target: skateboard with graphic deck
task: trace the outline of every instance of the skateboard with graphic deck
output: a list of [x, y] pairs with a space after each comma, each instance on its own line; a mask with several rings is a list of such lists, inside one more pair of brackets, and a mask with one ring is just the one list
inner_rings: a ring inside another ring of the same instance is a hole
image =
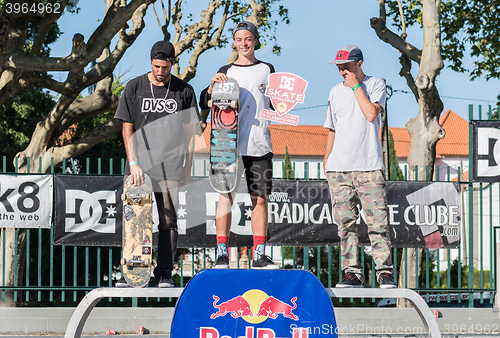
[[152, 228], [153, 224], [152, 203], [152, 196], [153, 192], [151, 179], [148, 175], [144, 174], [144, 184], [136, 186], [131, 183], [131, 175], [125, 181], [122, 197], [123, 205], [122, 240], [122, 256], [121, 263], [125, 280], [130, 286], [137, 287], [142, 287], [148, 284], [151, 275], [152, 263]]
[[210, 159], [208, 167], [209, 175], [209, 180], [213, 189], [220, 193], [228, 193], [234, 190], [237, 181], [238, 163], [238, 117], [239, 87], [238, 82], [233, 78], [229, 77], [225, 83], [214, 83], [211, 99], [208, 104], [211, 109]]

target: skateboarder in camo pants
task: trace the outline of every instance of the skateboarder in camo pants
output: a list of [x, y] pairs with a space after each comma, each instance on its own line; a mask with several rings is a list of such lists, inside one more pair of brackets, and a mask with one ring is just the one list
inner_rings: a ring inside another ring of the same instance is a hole
[[358, 197], [365, 214], [376, 272], [376, 276], [381, 288], [395, 288], [391, 251], [391, 244], [388, 230], [387, 203], [383, 173], [382, 150], [379, 138], [380, 122], [380, 114], [384, 108], [386, 97], [385, 83], [380, 79], [365, 75], [362, 70], [363, 58], [361, 50], [353, 45], [347, 45], [337, 52], [336, 58], [332, 63], [336, 64], [344, 81], [333, 87], [330, 93], [328, 110], [324, 127], [329, 129], [323, 166], [329, 184], [334, 215], [340, 239], [341, 261], [343, 280], [335, 286], [341, 288], [362, 287], [364, 282], [363, 270], [358, 259], [358, 247], [359, 237], [356, 223], [359, 213], [357, 206]]

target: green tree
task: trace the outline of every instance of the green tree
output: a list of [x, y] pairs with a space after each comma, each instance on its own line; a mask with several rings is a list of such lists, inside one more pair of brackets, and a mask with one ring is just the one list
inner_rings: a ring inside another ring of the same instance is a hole
[[[379, 16], [371, 19], [370, 24], [380, 39], [389, 44], [401, 53], [400, 61], [401, 67], [400, 74], [406, 81], [419, 105], [418, 115], [407, 122], [406, 126], [411, 139], [410, 153], [408, 157], [409, 179], [414, 179], [418, 176], [421, 180], [425, 179], [428, 167], [428, 177], [433, 177], [437, 142], [445, 136], [445, 131], [439, 124], [439, 118], [444, 108], [435, 82], [446, 61], [451, 69], [460, 72], [468, 72], [472, 79], [481, 76], [497, 79], [500, 75], [500, 33], [498, 29], [500, 18], [499, 14], [500, 8], [498, 0], [445, 0], [379, 0]], [[423, 46], [421, 50], [409, 42], [406, 26], [417, 26], [421, 28], [423, 37], [416, 40]], [[407, 272], [409, 279], [408, 287], [413, 287], [417, 285], [415, 268], [412, 264]], [[469, 69], [465, 68], [463, 61], [466, 55], [475, 59], [473, 66]], [[417, 255], [415, 249], [408, 248], [407, 252], [408, 260], [416, 259]], [[388, 19], [392, 19], [391, 25], [400, 33], [399, 35], [387, 27]], [[422, 266], [423, 250], [418, 250], [419, 267]], [[413, 63], [418, 65], [417, 76], [412, 69]], [[419, 172], [415, 172], [417, 165]]]
[[[389, 159], [388, 174], [387, 176], [389, 180], [404, 180], [404, 177], [399, 165], [394, 145], [394, 139], [391, 131], [389, 129], [389, 134], [388, 132], [389, 138]], [[396, 168], [396, 177], [394, 174], [394, 168]]]
[[13, 172], [15, 168], [11, 161], [20, 150], [24, 148], [29, 144], [31, 135], [35, 129], [37, 123], [43, 120], [44, 116], [46, 116], [53, 106], [55, 102], [54, 98], [48, 93], [36, 88], [32, 88], [19, 95], [9, 97], [5, 103], [0, 106], [0, 141], [2, 145], [2, 155], [9, 160], [5, 163], [7, 167], [1, 169], [9, 172]]
[[294, 177], [294, 172], [293, 168], [288, 151], [288, 147], [286, 145], [285, 149], [285, 153], [283, 166], [284, 166], [283, 174], [283, 178], [289, 179], [293, 179]]

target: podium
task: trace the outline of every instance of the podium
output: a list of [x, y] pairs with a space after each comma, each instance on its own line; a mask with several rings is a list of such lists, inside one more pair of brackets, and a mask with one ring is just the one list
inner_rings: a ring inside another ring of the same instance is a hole
[[333, 306], [329, 295], [325, 288], [312, 273], [302, 270], [251, 270], [211, 269], [201, 271], [193, 277], [184, 289], [176, 305], [170, 333], [172, 338], [290, 338], [337, 337], [337, 329]]

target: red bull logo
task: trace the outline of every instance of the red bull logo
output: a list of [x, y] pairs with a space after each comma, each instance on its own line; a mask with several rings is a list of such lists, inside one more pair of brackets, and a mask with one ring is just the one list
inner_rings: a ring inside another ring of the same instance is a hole
[[[235, 337], [238, 338], [277, 338], [274, 330], [267, 328], [263, 328], [245, 327], [245, 336]], [[233, 338], [230, 336], [225, 335], [223, 337], [216, 328], [210, 327], [200, 327], [200, 338]], [[303, 328], [294, 328], [292, 332], [292, 338], [309, 338], [309, 334], [307, 329]]]
[[213, 295], [214, 300], [213, 305], [217, 311], [210, 316], [211, 320], [223, 316], [230, 315], [234, 318], [241, 318], [250, 323], [255, 324], [260, 323], [269, 318], [276, 319], [280, 315], [298, 322], [299, 317], [292, 312], [297, 308], [297, 296], [290, 299], [291, 304], [268, 295], [264, 292], [260, 290], [253, 289], [246, 292], [242, 295], [233, 298], [224, 302], [219, 303], [220, 297]]
[[218, 305], [217, 304], [220, 298], [214, 295], [214, 301], [213, 305], [218, 311], [210, 316], [211, 320], [221, 316], [225, 316], [227, 314], [231, 314], [232, 317], [235, 318], [246, 316], [254, 316], [250, 308], [250, 305], [246, 299], [241, 296], [234, 297], [234, 298], [222, 303]]

